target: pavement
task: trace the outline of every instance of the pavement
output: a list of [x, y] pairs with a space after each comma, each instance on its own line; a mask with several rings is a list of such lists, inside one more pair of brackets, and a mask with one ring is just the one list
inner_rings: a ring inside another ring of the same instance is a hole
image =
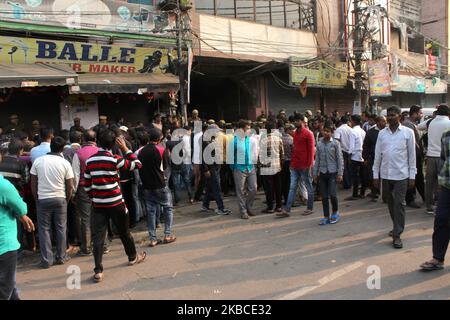
[[[431, 257], [431, 237], [434, 218], [425, 214], [425, 209], [407, 209], [406, 229], [403, 235], [404, 248], [399, 250], [392, 247], [392, 239], [387, 236], [393, 226], [386, 205], [381, 202], [374, 203], [366, 199], [347, 201], [342, 200], [349, 195], [349, 191], [339, 191], [341, 220], [337, 225], [318, 226], [322, 213], [322, 202], [315, 202], [314, 214], [306, 217], [301, 215], [305, 207], [293, 208], [291, 218], [277, 218], [272, 214], [262, 214], [264, 195], [259, 192], [254, 208], [258, 215], [247, 220], [239, 219], [236, 197], [225, 198], [225, 205], [233, 211], [233, 215], [221, 216], [200, 212], [200, 204], [188, 205], [175, 208], [174, 229], [178, 239], [175, 243], [149, 248], [147, 233], [143, 222], [132, 232], [139, 251], [145, 250], [148, 254], [147, 260], [141, 264], [130, 267], [119, 239], [115, 239], [109, 246], [112, 251], [104, 256], [104, 281], [97, 284], [92, 282], [93, 270], [93, 257], [74, 257], [64, 265], [54, 266], [49, 269], [38, 269], [33, 265], [40, 261], [37, 254], [26, 257], [18, 268], [17, 283], [22, 299], [222, 299], [275, 299], [279, 300], [308, 299], [330, 300], [335, 299], [450, 299], [450, 269], [426, 273], [418, 270], [420, 264]], [[162, 237], [163, 228], [157, 230]], [[81, 271], [78, 283], [77, 270]]]

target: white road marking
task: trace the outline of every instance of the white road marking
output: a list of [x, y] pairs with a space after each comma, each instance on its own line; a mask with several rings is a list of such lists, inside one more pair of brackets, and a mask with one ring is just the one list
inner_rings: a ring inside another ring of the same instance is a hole
[[304, 287], [279, 298], [278, 300], [292, 300], [297, 299], [335, 280], [359, 268], [365, 264], [362, 262], [357, 262], [347, 266], [341, 269], [334, 272], [333, 273], [322, 278], [318, 280], [319, 285]]

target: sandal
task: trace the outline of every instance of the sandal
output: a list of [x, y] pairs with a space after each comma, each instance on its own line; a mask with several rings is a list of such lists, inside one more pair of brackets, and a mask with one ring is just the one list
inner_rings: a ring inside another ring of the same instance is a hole
[[162, 243], [163, 241], [160, 239], [156, 239], [158, 240], [151, 240], [149, 244], [149, 247], [155, 247], [157, 245]]
[[93, 281], [96, 283], [98, 283], [102, 281], [103, 279], [103, 273], [96, 273], [93, 277]]
[[136, 265], [134, 264], [138, 264], [144, 261], [147, 255], [147, 254], [145, 251], [143, 252], [142, 253], [137, 255], [135, 259], [133, 261], [129, 261], [128, 265], [131, 266]]
[[166, 244], [171, 243], [176, 241], [176, 237], [173, 235], [169, 236], [166, 236], [163, 241], [163, 244]]
[[436, 260], [431, 260], [424, 263], [420, 266], [423, 271], [429, 271], [440, 270], [444, 269], [444, 264], [440, 262], [436, 262]]
[[321, 226], [326, 225], [330, 223], [330, 220], [327, 218], [321, 218], [319, 224]]

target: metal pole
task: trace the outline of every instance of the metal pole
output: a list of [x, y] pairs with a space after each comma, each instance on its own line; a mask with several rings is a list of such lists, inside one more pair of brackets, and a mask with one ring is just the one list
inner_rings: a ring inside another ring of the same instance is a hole
[[178, 67], [180, 87], [180, 94], [179, 99], [182, 112], [183, 121], [185, 125], [188, 123], [187, 108], [185, 101], [185, 80], [182, 72], [184, 72], [181, 67], [182, 65], [182, 29], [181, 31], [182, 26], [181, 19], [180, 0], [177, 0], [177, 14], [176, 19], [177, 41]]
[[362, 46], [363, 46], [361, 37], [361, 33], [360, 14], [359, 0], [354, 0], [355, 26], [355, 38], [354, 45], [357, 49], [354, 49], [355, 59], [355, 77], [356, 95], [355, 99], [361, 106], [361, 110], [363, 110], [364, 106], [362, 106], [361, 101], [362, 79], [362, 69], [361, 65], [362, 55]]

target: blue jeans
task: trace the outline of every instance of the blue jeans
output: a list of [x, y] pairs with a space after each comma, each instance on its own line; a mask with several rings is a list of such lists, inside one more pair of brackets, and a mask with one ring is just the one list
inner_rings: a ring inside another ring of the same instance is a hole
[[172, 172], [173, 177], [173, 181], [174, 187], [173, 185], [174, 197], [175, 203], [178, 203], [180, 199], [179, 195], [179, 191], [182, 187], [183, 184], [186, 189], [190, 200], [194, 196], [192, 188], [193, 168], [192, 164], [182, 164], [180, 169], [174, 170]]
[[159, 206], [162, 208], [165, 219], [165, 229], [164, 234], [168, 236], [172, 235], [173, 212], [172, 195], [170, 189], [166, 186], [165, 188], [153, 190], [145, 190], [144, 193], [146, 202], [149, 209], [148, 216], [148, 229], [150, 237], [150, 240], [157, 240], [156, 231], [156, 223], [157, 207]]
[[313, 210], [314, 200], [314, 191], [312, 181], [311, 169], [298, 170], [290, 168], [290, 186], [288, 200], [286, 204], [285, 209], [289, 213], [294, 202], [299, 182], [303, 181], [306, 187], [308, 195], [307, 206], [307, 210]]

